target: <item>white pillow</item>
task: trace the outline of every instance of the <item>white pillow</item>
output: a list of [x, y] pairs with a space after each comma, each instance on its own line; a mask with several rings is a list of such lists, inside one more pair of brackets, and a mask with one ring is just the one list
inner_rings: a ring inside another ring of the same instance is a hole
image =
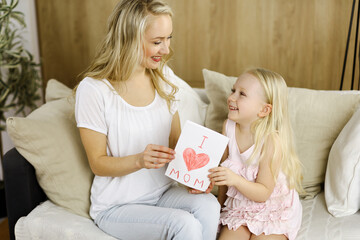
[[173, 71], [169, 68], [166, 68], [164, 71], [165, 74], [179, 89], [175, 97], [179, 100], [178, 110], [181, 124], [182, 127], [188, 119], [189, 120], [202, 125], [204, 125], [207, 108], [208, 105], [202, 101], [198, 93], [189, 85], [182, 79], [175, 75]]
[[348, 216], [357, 212], [360, 208], [360, 108], [359, 108], [345, 126], [335, 141], [331, 149], [328, 161], [325, 180], [325, 198], [328, 210], [333, 216], [338, 217]]

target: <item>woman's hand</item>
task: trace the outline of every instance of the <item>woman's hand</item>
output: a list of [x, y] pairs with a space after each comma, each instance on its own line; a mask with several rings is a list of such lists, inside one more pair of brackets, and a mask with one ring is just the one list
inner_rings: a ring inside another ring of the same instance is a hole
[[242, 177], [238, 175], [229, 169], [225, 167], [217, 167], [209, 170], [210, 174], [209, 173], [209, 177], [214, 184], [218, 186], [222, 186], [226, 185], [227, 186], [234, 186]]
[[172, 149], [164, 146], [152, 144], [148, 144], [150, 145], [147, 145], [144, 151], [138, 155], [138, 157], [136, 161], [136, 165], [140, 168], [155, 169], [163, 167], [166, 163], [168, 163], [174, 159], [175, 157], [175, 151]]
[[205, 192], [195, 189], [191, 188], [188, 188], [188, 192], [192, 194], [197, 194], [206, 193], [210, 193], [212, 190], [214, 186], [214, 183], [211, 181], [209, 186]]

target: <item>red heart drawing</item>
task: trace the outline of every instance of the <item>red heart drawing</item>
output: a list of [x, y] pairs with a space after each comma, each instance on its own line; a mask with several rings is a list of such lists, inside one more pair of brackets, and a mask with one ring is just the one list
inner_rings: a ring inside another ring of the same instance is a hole
[[204, 153], [196, 154], [195, 150], [194, 150], [191, 148], [187, 148], [183, 151], [183, 155], [184, 161], [187, 167], [188, 171], [194, 170], [200, 168], [201, 168], [207, 165], [210, 159], [208, 155]]

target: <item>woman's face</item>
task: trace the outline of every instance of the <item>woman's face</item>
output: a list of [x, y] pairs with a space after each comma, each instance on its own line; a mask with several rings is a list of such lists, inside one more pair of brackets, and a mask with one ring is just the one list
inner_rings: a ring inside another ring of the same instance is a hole
[[147, 29], [145, 30], [144, 43], [144, 58], [141, 65], [146, 68], [153, 69], [157, 69], [163, 56], [169, 54], [170, 41], [172, 32], [172, 20], [170, 16], [166, 14], [162, 14], [157, 16], [151, 15], [149, 21]]

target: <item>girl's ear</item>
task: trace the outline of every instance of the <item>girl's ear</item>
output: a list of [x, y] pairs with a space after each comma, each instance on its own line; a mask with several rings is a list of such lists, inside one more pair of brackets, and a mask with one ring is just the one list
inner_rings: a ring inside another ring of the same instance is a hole
[[262, 118], [267, 116], [271, 113], [272, 109], [272, 105], [270, 104], [265, 104], [262, 109], [258, 114], [259, 117]]

